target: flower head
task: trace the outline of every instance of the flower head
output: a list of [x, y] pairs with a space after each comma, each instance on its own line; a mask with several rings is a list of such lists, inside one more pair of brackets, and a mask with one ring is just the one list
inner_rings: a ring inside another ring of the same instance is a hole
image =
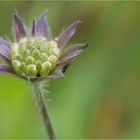
[[78, 56], [82, 52], [87, 48], [87, 44], [79, 44], [73, 45], [66, 49], [64, 49], [66, 44], [70, 38], [74, 35], [77, 27], [80, 22], [80, 20], [76, 21], [64, 30], [63, 31], [58, 37], [54, 38], [50, 38], [50, 29], [47, 22], [47, 11], [44, 12], [37, 21], [33, 20], [32, 25], [31, 31], [28, 31], [27, 26], [26, 28], [16, 11], [15, 10], [13, 14], [14, 20], [14, 30], [15, 40], [14, 42], [10, 42], [0, 38], [0, 58], [6, 63], [0, 65], [0, 73], [18, 77], [29, 80], [34, 80], [38, 79], [40, 80], [46, 78], [63, 78], [64, 76], [63, 74], [66, 70], [70, 64], [72, 60]]

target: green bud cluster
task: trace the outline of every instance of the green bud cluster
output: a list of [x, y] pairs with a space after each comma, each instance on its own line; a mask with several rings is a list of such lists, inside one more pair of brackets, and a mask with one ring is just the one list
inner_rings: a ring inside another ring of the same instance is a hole
[[57, 48], [57, 44], [54, 40], [50, 41], [47, 41], [46, 38], [42, 37], [32, 37], [30, 38], [21, 38], [18, 43], [13, 43], [11, 46], [10, 55], [11, 53], [11, 60], [13, 68], [16, 73], [20, 75], [35, 76], [47, 76], [50, 72], [55, 66], [60, 55], [60, 51], [58, 47]]

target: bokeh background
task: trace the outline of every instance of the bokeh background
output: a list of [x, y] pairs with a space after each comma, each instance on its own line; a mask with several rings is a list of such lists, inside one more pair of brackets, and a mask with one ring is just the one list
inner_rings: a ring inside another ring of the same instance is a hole
[[[5, 2], [0, 1], [0, 36], [12, 38], [11, 30], [13, 9], [16, 8], [19, 13], [23, 18], [24, 21], [30, 26], [33, 18], [37, 18], [44, 10], [48, 9], [49, 11], [48, 19], [54, 36], [57, 36], [61, 31], [63, 27], [78, 19], [82, 20], [82, 23], [79, 27], [75, 36], [71, 40], [69, 44], [70, 45], [74, 43], [89, 43], [89, 47], [85, 53], [78, 57], [66, 73], [66, 78], [63, 80], [57, 80], [51, 81], [49, 89], [50, 93], [46, 96], [49, 108], [49, 109], [58, 138], [72, 138], [76, 139], [81, 138], [134, 138], [140, 138], [140, 2], [114, 1], [110, 2], [84, 1], [77, 1], [41, 2], [37, 1]], [[4, 75], [0, 75], [0, 139], [17, 138], [27, 138], [36, 139], [46, 138], [44, 127], [35, 105], [31, 90], [26, 82], [21, 80]]]

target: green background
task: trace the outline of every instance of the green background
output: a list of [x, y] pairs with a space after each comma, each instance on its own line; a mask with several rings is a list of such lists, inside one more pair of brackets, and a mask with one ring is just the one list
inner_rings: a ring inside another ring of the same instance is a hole
[[[60, 33], [63, 27], [78, 19], [83, 20], [78, 29], [76, 34], [68, 44], [89, 42], [89, 47], [86, 52], [77, 58], [66, 73], [64, 80], [55, 80], [51, 81], [49, 89], [50, 93], [45, 97], [48, 103], [49, 109], [58, 138], [76, 138], [74, 139], [83, 138], [140, 138], [140, 2], [123, 2], [119, 1], [105, 2], [68, 1], [54, 2], [25, 1], [17, 2], [4, 2], [0, 1], [0, 36], [4, 37], [8, 37], [12, 40], [13, 37], [11, 33], [12, 19], [12, 12], [15, 7], [28, 26], [32, 24], [32, 19], [37, 18], [44, 10], [49, 9], [48, 21], [53, 33], [54, 37]], [[37, 110], [33, 96], [27, 82], [11, 77], [4, 75], [0, 75], [0, 139], [9, 138], [36, 138], [40, 139], [46, 137], [43, 124]]]

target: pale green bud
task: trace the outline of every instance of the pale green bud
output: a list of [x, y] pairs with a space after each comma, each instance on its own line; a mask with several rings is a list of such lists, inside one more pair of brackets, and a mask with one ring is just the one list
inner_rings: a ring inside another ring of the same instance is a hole
[[26, 63], [27, 65], [30, 64], [34, 64], [35, 62], [34, 58], [32, 56], [28, 56], [26, 59]]
[[42, 64], [40, 60], [37, 60], [36, 63], [36, 67], [38, 72], [40, 73], [41, 68], [41, 64]]
[[37, 60], [41, 59], [40, 58], [40, 51], [39, 53], [38, 49], [34, 49], [32, 55], [33, 53], [34, 58]]
[[28, 42], [27, 47], [30, 51], [33, 51], [35, 48], [32, 43], [33, 42]]
[[26, 66], [25, 62], [21, 62], [21, 64], [20, 68], [23, 70], [25, 70]]
[[31, 64], [29, 65], [28, 65], [26, 69], [26, 73], [30, 76], [36, 76], [37, 74], [37, 72], [36, 65]]
[[56, 41], [52, 40], [51, 42], [50, 40], [50, 46], [54, 48], [58, 47], [57, 46], [57, 45]]
[[44, 49], [47, 53], [48, 52], [50, 48], [50, 44], [47, 40], [45, 43], [44, 41]]
[[25, 48], [26, 50], [26, 46], [27, 38], [25, 36], [23, 39], [22, 37], [19, 41], [19, 45], [18, 43], [19, 47], [19, 52], [22, 52], [20, 53], [24, 52]]
[[55, 55], [51, 55], [50, 57], [49, 55], [48, 61], [52, 63], [52, 65], [55, 65], [57, 60], [57, 57]]
[[25, 45], [20, 45], [18, 49], [19, 53], [23, 55], [26, 49]]
[[13, 43], [11, 47], [12, 50], [17, 51], [18, 51], [18, 44], [17, 43]]
[[58, 58], [60, 56], [60, 52], [59, 48], [54, 48], [50, 49], [50, 54], [56, 55]]
[[48, 52], [53, 49], [56, 48], [57, 48], [57, 44], [56, 41], [52, 41], [54, 40], [47, 42], [46, 47], [47, 52]]
[[24, 52], [24, 58], [30, 55], [30, 50], [26, 49]]
[[21, 61], [22, 59], [22, 55], [18, 54], [15, 58], [17, 60]]
[[48, 57], [49, 56], [45, 53], [41, 53], [41, 55], [40, 53], [42, 61], [47, 61]]
[[52, 64], [49, 62], [48, 61], [44, 62], [41, 66], [41, 69], [40, 74], [42, 75], [46, 75], [50, 72]]
[[20, 61], [16, 60], [14, 60], [12, 61], [12, 65], [14, 69], [14, 70], [18, 72], [20, 69], [21, 64]]
[[17, 43], [13, 43], [12, 47], [11, 45], [10, 55], [11, 53], [11, 58], [14, 59], [18, 54], [18, 44]]
[[19, 73], [21, 74], [26, 72], [26, 66], [25, 62], [21, 62], [20, 70]]
[[46, 46], [42, 43], [41, 42], [40, 48], [39, 48], [41, 52], [45, 52], [43, 51], [47, 48], [45, 48]]

